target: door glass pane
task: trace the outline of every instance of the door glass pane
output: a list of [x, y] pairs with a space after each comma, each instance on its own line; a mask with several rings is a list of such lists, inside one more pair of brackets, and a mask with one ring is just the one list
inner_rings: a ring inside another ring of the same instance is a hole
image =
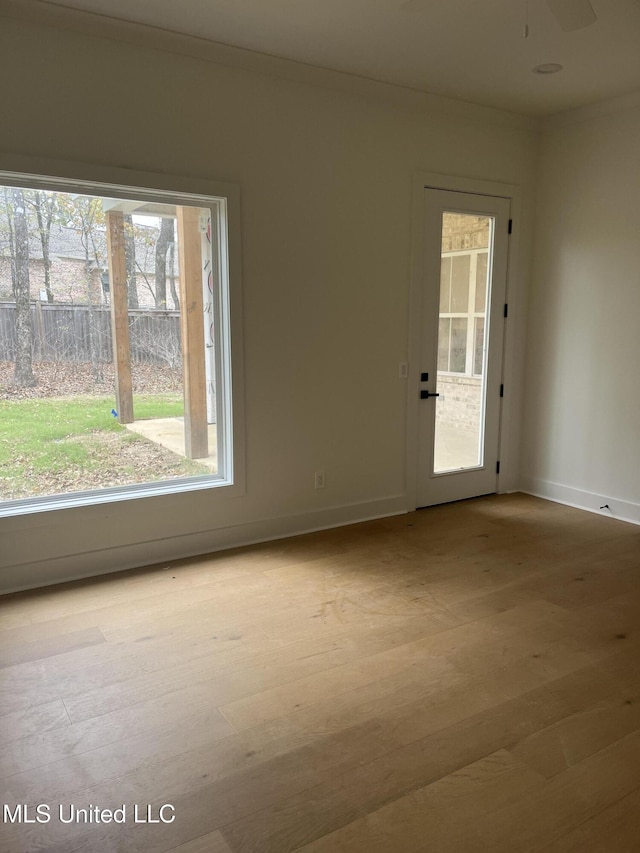
[[449, 257], [442, 258], [441, 271], [441, 279], [440, 302], [440, 306], [448, 306], [445, 310], [449, 310], [450, 301], [451, 279], [451, 258]]
[[467, 339], [467, 318], [460, 318], [456, 317], [451, 320], [450, 366], [450, 372], [465, 374]]
[[488, 261], [488, 252], [479, 252], [477, 255], [476, 278], [475, 309], [475, 313], [484, 313], [486, 301]]
[[492, 251], [493, 217], [445, 212], [442, 223], [441, 286], [440, 293], [437, 386], [435, 435], [434, 472], [439, 473], [476, 467], [483, 465], [483, 455], [486, 348], [486, 306], [490, 304], [489, 289], [490, 252]]
[[470, 276], [470, 254], [466, 254], [452, 257], [451, 307], [450, 310], [454, 313], [467, 313], [468, 309]]
[[449, 367], [449, 354], [450, 328], [451, 322], [450, 318], [441, 318], [439, 322], [438, 364], [438, 371], [448, 371]]
[[484, 329], [485, 317], [475, 317], [475, 331], [474, 354], [474, 374], [479, 375], [483, 374], [484, 350]]

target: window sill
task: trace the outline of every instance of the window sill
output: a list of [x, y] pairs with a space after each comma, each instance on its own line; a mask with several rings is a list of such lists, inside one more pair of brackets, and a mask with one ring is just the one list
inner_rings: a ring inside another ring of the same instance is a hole
[[0, 503], [0, 518], [33, 515], [56, 510], [71, 509], [110, 503], [123, 502], [140, 499], [185, 493], [210, 489], [223, 490], [225, 497], [234, 497], [243, 493], [241, 486], [226, 479], [213, 475], [209, 477], [195, 478], [181, 478], [175, 480], [83, 492], [57, 496], [35, 497]]

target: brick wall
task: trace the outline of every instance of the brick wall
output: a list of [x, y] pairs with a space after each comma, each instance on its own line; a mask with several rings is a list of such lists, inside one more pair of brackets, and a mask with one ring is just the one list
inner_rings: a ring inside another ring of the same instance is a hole
[[442, 246], [442, 253], [469, 249], [476, 249], [487, 248], [490, 231], [489, 226], [489, 217], [462, 214], [447, 213], [443, 221]]
[[[55, 302], [78, 304], [88, 304], [88, 299], [85, 262], [80, 259], [54, 257], [51, 262], [51, 286]], [[146, 274], [137, 276], [137, 288], [140, 308], [154, 308], [155, 276]], [[40, 300], [40, 291], [44, 289], [44, 262], [40, 259], [31, 259], [29, 265], [30, 286], [31, 298], [36, 301]], [[0, 300], [10, 302], [13, 298], [11, 280], [11, 259], [0, 255]], [[89, 288], [92, 304], [98, 305], [105, 304], [99, 271], [95, 269], [90, 272]], [[173, 307], [170, 294], [168, 293], [169, 304]]]
[[480, 422], [482, 389], [480, 377], [456, 376], [438, 374], [437, 390], [442, 395], [438, 401], [437, 414], [438, 427], [469, 430], [477, 430]]

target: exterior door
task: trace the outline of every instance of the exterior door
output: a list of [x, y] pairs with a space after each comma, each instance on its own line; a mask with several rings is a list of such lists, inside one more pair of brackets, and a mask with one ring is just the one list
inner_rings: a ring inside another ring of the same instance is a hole
[[418, 424], [418, 506], [427, 506], [495, 492], [497, 487], [502, 363], [510, 199], [461, 192], [425, 189], [424, 277], [422, 287], [420, 389]]

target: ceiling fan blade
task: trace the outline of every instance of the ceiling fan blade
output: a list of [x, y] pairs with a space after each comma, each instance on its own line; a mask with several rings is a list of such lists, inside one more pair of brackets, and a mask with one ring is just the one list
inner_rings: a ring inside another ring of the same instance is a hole
[[586, 27], [596, 22], [597, 17], [590, 1], [591, 0], [547, 0], [547, 4], [563, 31], [569, 32]]

